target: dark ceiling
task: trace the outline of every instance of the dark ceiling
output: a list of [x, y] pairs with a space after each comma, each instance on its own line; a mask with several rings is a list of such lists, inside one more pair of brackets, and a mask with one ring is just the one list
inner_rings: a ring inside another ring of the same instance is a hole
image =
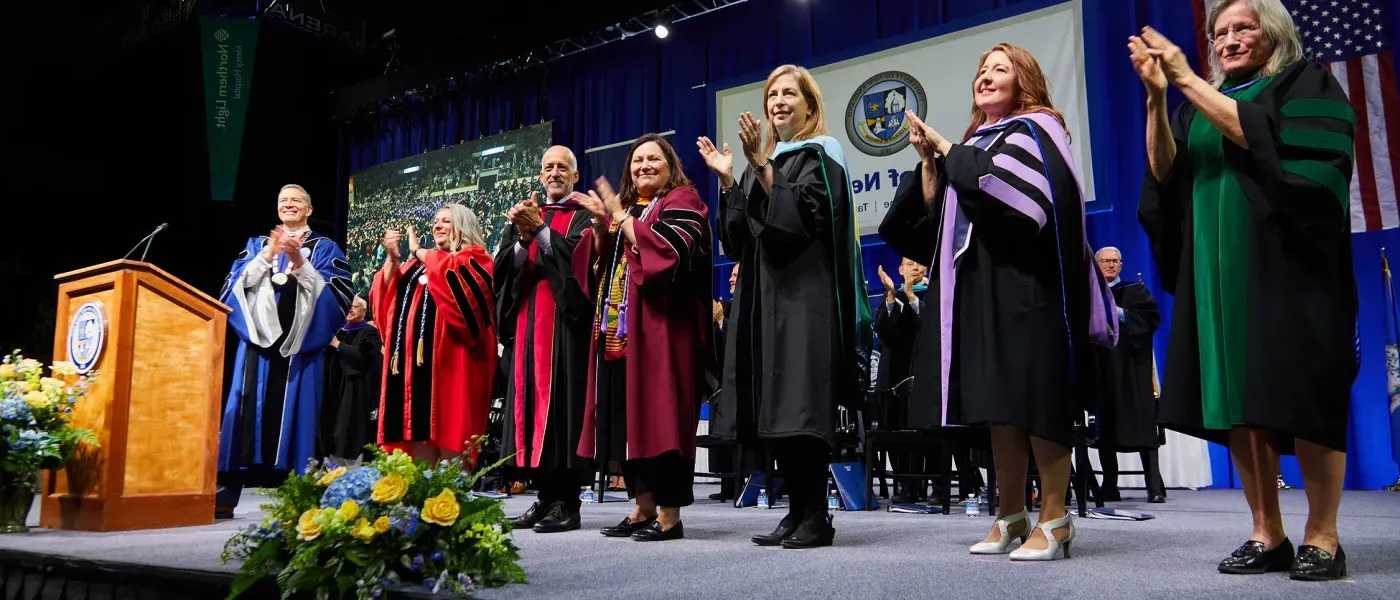
[[586, 33], [669, 6], [677, 0], [614, 0], [531, 2], [467, 0], [451, 1], [396, 0], [301, 0], [309, 4], [321, 2], [329, 13], [365, 21], [372, 41], [391, 29], [395, 30], [399, 61], [406, 65], [422, 62], [453, 62], [469, 67], [517, 56], [564, 38]]

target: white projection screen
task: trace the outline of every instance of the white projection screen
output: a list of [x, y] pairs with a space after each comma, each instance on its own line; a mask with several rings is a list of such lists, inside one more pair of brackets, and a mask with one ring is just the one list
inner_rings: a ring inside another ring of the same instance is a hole
[[[980, 55], [999, 42], [1009, 42], [1030, 50], [1046, 74], [1055, 106], [1064, 114], [1072, 140], [1071, 149], [1080, 170], [1086, 203], [1094, 199], [1086, 94], [1080, 0], [1072, 1], [819, 67], [810, 68], [824, 97], [829, 133], [842, 143], [855, 194], [861, 235], [875, 234], [895, 191], [895, 174], [911, 171], [920, 159], [907, 142], [907, 123], [893, 123], [891, 128], [882, 128], [879, 115], [911, 109], [950, 141], [959, 142], [969, 123], [972, 104], [972, 82]], [[762, 90], [766, 73], [748, 83], [719, 90], [714, 97], [718, 144], [728, 142], [736, 156], [736, 176], [744, 169], [737, 132], [737, 118], [746, 110], [761, 118], [763, 114]]]

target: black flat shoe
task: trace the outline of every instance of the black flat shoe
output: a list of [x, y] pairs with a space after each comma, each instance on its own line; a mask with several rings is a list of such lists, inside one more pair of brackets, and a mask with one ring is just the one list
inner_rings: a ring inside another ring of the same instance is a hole
[[795, 514], [789, 513], [770, 534], [762, 535], [755, 535], [751, 539], [755, 544], [768, 547], [781, 545], [784, 540], [792, 536], [797, 530], [802, 521]]
[[1333, 581], [1347, 576], [1347, 568], [1345, 552], [1339, 544], [1335, 555], [1312, 545], [1303, 545], [1298, 548], [1298, 552], [1290, 573], [1290, 579], [1304, 581]]
[[626, 517], [616, 526], [601, 528], [602, 535], [609, 537], [629, 537], [638, 531], [648, 527], [655, 522], [655, 517], [636, 522], [630, 521], [630, 517]]
[[536, 501], [522, 514], [518, 516], [510, 518], [514, 530], [532, 529], [535, 525], [545, 517], [546, 509], [540, 506], [540, 502]]
[[581, 525], [581, 518], [578, 510], [573, 510], [563, 502], [556, 502], [550, 506], [544, 517], [533, 526], [533, 531], [540, 533], [556, 533], [577, 530]]
[[1245, 543], [1219, 564], [1218, 572], [1230, 574], [1261, 574], [1269, 572], [1288, 571], [1294, 567], [1294, 548], [1290, 541], [1286, 538], [1271, 550], [1265, 550], [1262, 542], [1251, 540]]
[[1166, 503], [1166, 498], [1164, 494], [1160, 494], [1154, 493], [1149, 496], [1148, 503]]
[[826, 513], [817, 513], [805, 519], [794, 534], [781, 542], [781, 546], [785, 549], [804, 549], [831, 546], [834, 540], [834, 528], [832, 524], [832, 516]]
[[664, 530], [662, 524], [658, 521], [653, 520], [649, 526], [633, 533], [630, 537], [635, 541], [643, 542], [666, 541], [680, 539], [684, 537], [683, 523], [678, 522], [668, 530]]

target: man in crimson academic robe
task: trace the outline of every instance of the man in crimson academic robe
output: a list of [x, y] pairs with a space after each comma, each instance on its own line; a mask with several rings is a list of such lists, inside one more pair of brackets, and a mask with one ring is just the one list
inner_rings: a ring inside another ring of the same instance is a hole
[[1099, 440], [1095, 445], [1099, 452], [1103, 476], [1100, 499], [1104, 501], [1119, 501], [1117, 452], [1140, 452], [1149, 502], [1165, 503], [1165, 490], [1158, 463], [1158, 450], [1162, 440], [1158, 426], [1157, 401], [1153, 386], [1153, 338], [1161, 319], [1158, 307], [1149, 290], [1141, 282], [1126, 282], [1121, 279], [1122, 257], [1118, 248], [1106, 247], [1096, 252], [1096, 260], [1111, 288], [1118, 311], [1121, 332], [1116, 347], [1099, 352], [1103, 377]]
[[323, 391], [325, 350], [344, 324], [353, 296], [346, 259], [335, 242], [310, 230], [308, 223], [313, 209], [309, 192], [293, 183], [280, 189], [277, 207], [280, 225], [266, 236], [250, 237], [226, 277], [219, 298], [232, 309], [228, 327], [239, 343], [225, 387], [228, 391], [219, 434], [218, 480], [216, 517], [231, 517], [244, 485], [278, 485], [290, 470], [303, 471], [316, 453]]
[[591, 215], [570, 198], [579, 176], [576, 155], [564, 146], [552, 146], [543, 155], [539, 180], [546, 190], [543, 199], [536, 193], [507, 211], [507, 224], [494, 266], [500, 340], [508, 363], [501, 456], [512, 456], [507, 464], [529, 475], [538, 492], [538, 499], [525, 513], [513, 519], [516, 530], [529, 529], [543, 533], [574, 530], [580, 527], [581, 488], [595, 470], [592, 461], [576, 454], [583, 423], [588, 369], [589, 331], [594, 307], [576, 280], [572, 266], [573, 251], [584, 231], [591, 226]]

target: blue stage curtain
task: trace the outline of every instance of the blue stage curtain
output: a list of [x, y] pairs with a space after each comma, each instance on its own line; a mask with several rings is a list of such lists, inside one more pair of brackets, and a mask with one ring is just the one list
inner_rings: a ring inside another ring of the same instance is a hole
[[[830, 57], [901, 36], [982, 23], [1002, 12], [1055, 4], [1054, 0], [849, 0], [841, 2], [804, 3], [787, 0], [753, 0], [678, 24], [665, 41], [646, 34], [576, 55], [508, 79], [454, 92], [343, 127], [341, 176], [373, 165], [550, 119], [555, 142], [581, 151], [655, 132], [676, 130], [675, 143], [686, 171], [704, 198], [712, 198], [715, 178], [707, 172], [692, 141], [700, 135], [709, 135], [708, 101], [715, 92], [707, 84], [745, 76], [761, 80], [775, 66], [791, 62], [815, 67]], [[1149, 24], [1179, 44], [1196, 65], [1195, 28], [1189, 2], [1182, 0], [1081, 0], [1096, 193], [1113, 200], [1113, 210], [1087, 217], [1092, 245], [1118, 247], [1124, 255], [1125, 278], [1142, 276], [1161, 306], [1165, 318], [1157, 339], [1157, 356], [1164, 357], [1173, 298], [1164, 293], [1135, 211], [1145, 164], [1144, 135], [1145, 95], [1126, 53], [1127, 37]], [[1395, 480], [1397, 468], [1390, 458], [1384, 380], [1378, 251], [1382, 245], [1400, 248], [1400, 230], [1354, 236], [1361, 297], [1362, 373], [1353, 391], [1347, 487], [1377, 489]], [[869, 285], [880, 286], [873, 271], [881, 264], [892, 274], [900, 258], [875, 237], [866, 237], [864, 248]], [[1211, 450], [1217, 487], [1238, 486], [1226, 450], [1218, 445]], [[714, 289], [727, 295], [730, 264], [717, 256]], [[1283, 469], [1289, 483], [1301, 485], [1295, 459], [1286, 459]], [[1400, 31], [1400, 10], [1390, 10], [1391, 31]], [[1175, 90], [1170, 97], [1173, 106], [1183, 100]], [[976, 57], [969, 56], [969, 86]], [[948, 110], [966, 111], [968, 107], [943, 107]]]

